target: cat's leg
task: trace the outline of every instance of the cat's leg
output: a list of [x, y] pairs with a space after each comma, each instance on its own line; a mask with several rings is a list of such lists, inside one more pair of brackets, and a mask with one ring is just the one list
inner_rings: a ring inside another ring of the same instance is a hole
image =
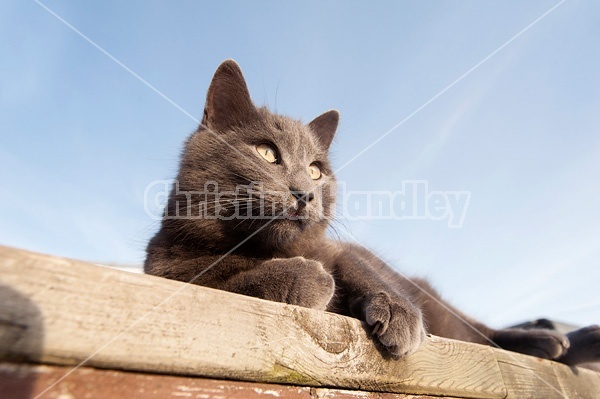
[[251, 269], [239, 272], [229, 278], [217, 288], [232, 292], [264, 299], [296, 305], [314, 309], [325, 310], [334, 295], [335, 285], [333, 277], [325, 270], [320, 262], [302, 257], [295, 257], [291, 258], [277, 258], [263, 262]]
[[492, 344], [491, 337], [494, 330], [482, 323], [469, 317], [445, 300], [426, 280], [419, 278], [410, 278], [398, 275], [395, 279], [395, 284], [402, 288], [403, 291], [408, 293], [413, 300], [423, 311], [427, 332], [434, 335], [447, 338], [488, 345]]
[[556, 359], [564, 355], [569, 347], [569, 342], [568, 338], [557, 332], [545, 329], [507, 329], [495, 330], [469, 317], [444, 300], [424, 279], [408, 279], [399, 277], [398, 284], [405, 287], [404, 291], [410, 291], [411, 295], [423, 310], [428, 332], [439, 336], [498, 347], [509, 350], [548, 359]]
[[[541, 328], [537, 326], [523, 330], [519, 329], [510, 329], [497, 331], [495, 340], [501, 346], [515, 351], [534, 355], [540, 357], [552, 359], [568, 365], [577, 365], [583, 363], [600, 362], [600, 326], [594, 325], [582, 328], [568, 333], [566, 336], [554, 331], [554, 325], [549, 321], [543, 319], [538, 321], [547, 324]], [[558, 339], [562, 344], [564, 350], [560, 351], [553, 347], [555, 344], [552, 340], [552, 335], [554, 340]], [[557, 352], [562, 353], [556, 357]]]
[[554, 331], [543, 329], [530, 330], [526, 329], [507, 329], [495, 330], [469, 317], [445, 301], [441, 297], [426, 281], [419, 279], [411, 279], [412, 283], [418, 285], [419, 289], [413, 295], [423, 307], [429, 332], [444, 337], [494, 346], [513, 351], [548, 359], [555, 359], [564, 354], [569, 346], [569, 341], [565, 336]]
[[570, 345], [569, 340], [566, 336], [555, 331], [543, 329], [501, 329], [493, 332], [492, 338], [493, 342], [501, 348], [546, 359], [555, 360], [566, 354]]
[[353, 245], [346, 245], [338, 255], [335, 261], [334, 273], [341, 297], [336, 302], [337, 308], [331, 310], [355, 317], [365, 322], [370, 328], [374, 338], [381, 343], [394, 358], [398, 358], [416, 351], [425, 338], [425, 331], [422, 314], [420, 308], [412, 302], [410, 297], [393, 287], [380, 272], [382, 262], [364, 248]]
[[566, 352], [556, 360], [569, 365], [576, 365], [581, 363], [600, 362], [600, 326], [596, 325], [592, 325], [568, 333], [567, 336], [571, 345]]

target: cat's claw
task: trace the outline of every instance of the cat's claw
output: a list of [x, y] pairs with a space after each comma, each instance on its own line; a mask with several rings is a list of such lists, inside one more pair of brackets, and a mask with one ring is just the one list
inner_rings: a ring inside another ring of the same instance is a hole
[[382, 325], [380, 322], [376, 322], [374, 326], [372, 332], [373, 335], [377, 334], [380, 330]]

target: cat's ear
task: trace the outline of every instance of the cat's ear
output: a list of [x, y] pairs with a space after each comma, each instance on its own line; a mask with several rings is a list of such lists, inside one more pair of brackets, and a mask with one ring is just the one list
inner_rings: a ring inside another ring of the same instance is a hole
[[251, 119], [257, 115], [257, 111], [251, 100], [249, 92], [241, 70], [237, 63], [232, 60], [225, 60], [217, 69], [208, 90], [202, 125], [207, 128], [219, 132], [223, 132], [235, 126], [238, 126]]
[[337, 128], [340, 116], [339, 112], [336, 110], [331, 110], [322, 114], [311, 121], [308, 125], [312, 131], [313, 131], [320, 142], [326, 149], [328, 149], [332, 141]]

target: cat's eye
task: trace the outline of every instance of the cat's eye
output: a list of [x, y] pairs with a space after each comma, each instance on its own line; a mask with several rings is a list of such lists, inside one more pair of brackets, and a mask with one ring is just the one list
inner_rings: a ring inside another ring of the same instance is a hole
[[278, 161], [277, 153], [274, 147], [268, 144], [260, 144], [256, 146], [257, 153], [258, 152], [261, 156], [263, 158], [270, 163], [274, 163]]
[[321, 176], [322, 174], [320, 168], [314, 163], [310, 165], [308, 169], [310, 177], [314, 180], [318, 180]]

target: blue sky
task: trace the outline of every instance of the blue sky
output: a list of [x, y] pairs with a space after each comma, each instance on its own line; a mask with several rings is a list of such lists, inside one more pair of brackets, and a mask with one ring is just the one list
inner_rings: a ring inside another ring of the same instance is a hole
[[[405, 181], [426, 181], [430, 191], [469, 191], [470, 199], [461, 228], [450, 228], [446, 220], [338, 220], [334, 230], [342, 236], [366, 244], [404, 274], [426, 276], [454, 304], [496, 327], [536, 317], [549, 317], [580, 325], [600, 322], [600, 301], [596, 293], [600, 282], [600, 66], [600, 3], [589, 1], [433, 1], [173, 2], [109, 1], [97, 3], [49, 0], [40, 2], [94, 42], [114, 59], [89, 43], [35, 1], [0, 2], [0, 44], [4, 55], [0, 61], [0, 244], [91, 261], [141, 265], [146, 243], [159, 226], [144, 210], [144, 189], [155, 180], [174, 178], [183, 141], [196, 127], [211, 76], [221, 61], [231, 57], [241, 65], [255, 102], [306, 121], [332, 107], [343, 115], [331, 156], [346, 191], [401, 191]], [[403, 123], [366, 151], [361, 151], [405, 119]], [[130, 72], [131, 70], [171, 101], [167, 100]], [[523, 32], [523, 30], [559, 3], [555, 9]]]

